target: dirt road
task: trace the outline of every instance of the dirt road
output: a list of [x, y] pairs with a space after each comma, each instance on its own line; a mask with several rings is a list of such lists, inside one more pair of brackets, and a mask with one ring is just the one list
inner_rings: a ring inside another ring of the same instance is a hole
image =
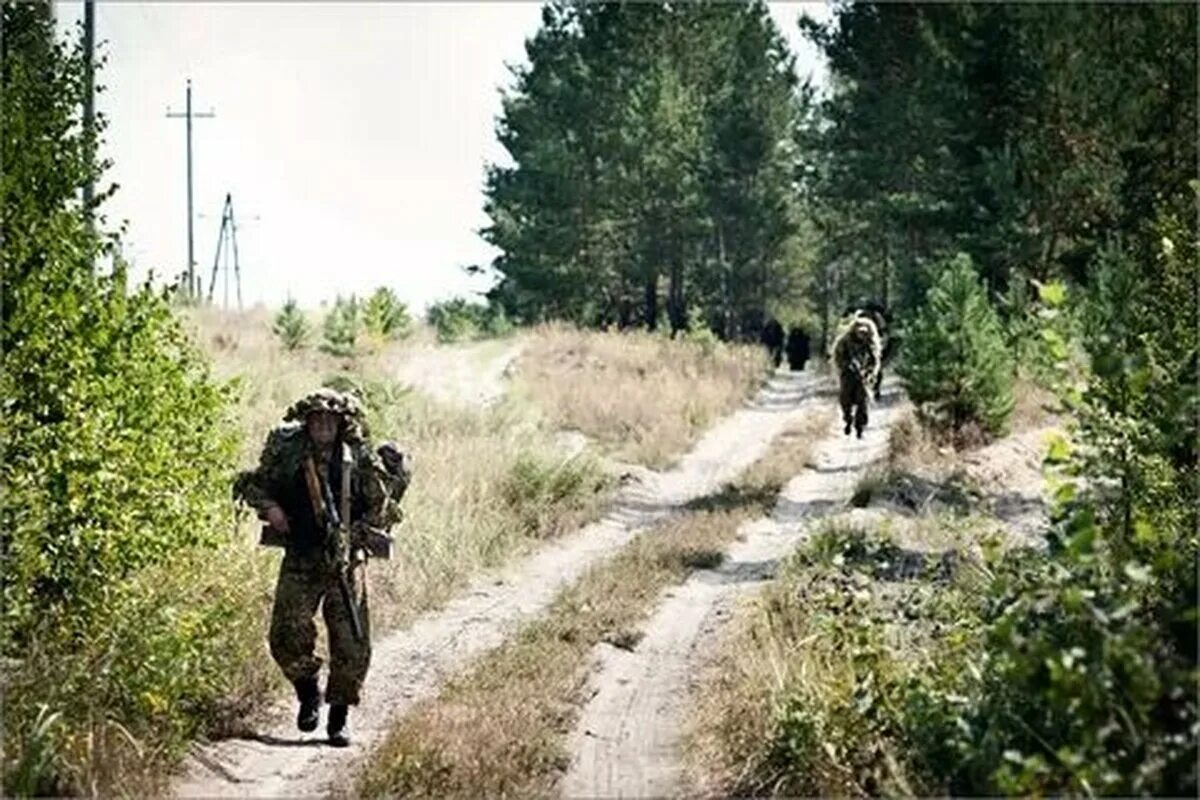
[[690, 682], [717, 639], [717, 633], [738, 598], [762, 589], [775, 573], [780, 560], [791, 554], [822, 517], [845, 506], [858, 479], [866, 468], [886, 456], [889, 430], [900, 396], [890, 385], [882, 403], [873, 411], [871, 423], [862, 440], [844, 436], [837, 420], [815, 450], [815, 465], [804, 470], [785, 486], [770, 517], [745, 524], [723, 563], [715, 569], [698, 571], [687, 582], [666, 592], [656, 612], [641, 629], [645, 636], [632, 652], [601, 643], [594, 652], [593, 695], [570, 738], [571, 766], [560, 787], [563, 797], [663, 797], [678, 791], [681, 766], [680, 737]]
[[[764, 454], [773, 440], [817, 404], [831, 402], [829, 380], [806, 373], [776, 375], [750, 405], [717, 423], [673, 469], [662, 473], [643, 472], [622, 490], [615, 508], [603, 520], [547, 545], [545, 549], [498, 572], [482, 576], [443, 609], [426, 615], [410, 626], [374, 643], [371, 671], [364, 690], [364, 704], [352, 713], [353, 746], [342, 750], [326, 747], [318, 734], [299, 735], [294, 726], [294, 707], [290, 699], [273, 708], [268, 721], [251, 737], [197, 745], [172, 790], [184, 797], [288, 797], [321, 796], [338, 789], [348, 790], [360, 762], [387, 733], [393, 721], [420, 699], [434, 694], [448, 676], [466, 667], [473, 659], [498, 646], [518, 625], [544, 611], [557, 593], [602, 558], [615, 554], [640, 531], [678, 510], [687, 502], [715, 491]], [[876, 446], [874, 434], [852, 452]], [[842, 481], [834, 471], [828, 480]], [[801, 491], [796, 502], [807, 503]]]

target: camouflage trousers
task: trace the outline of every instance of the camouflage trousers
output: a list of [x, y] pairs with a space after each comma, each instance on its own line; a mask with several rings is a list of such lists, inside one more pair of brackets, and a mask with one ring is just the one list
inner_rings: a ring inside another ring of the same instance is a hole
[[294, 681], [317, 676], [323, 661], [315, 652], [317, 633], [314, 617], [320, 605], [327, 631], [330, 662], [325, 698], [329, 704], [357, 705], [370, 660], [370, 632], [364, 562], [358, 562], [349, 574], [351, 593], [356, 602], [364, 636], [361, 642], [354, 637], [349, 611], [342, 599], [336, 573], [321, 554], [303, 555], [288, 551], [284, 557], [275, 593], [269, 637], [270, 652], [288, 679]]
[[845, 434], [850, 433], [852, 423], [857, 435], [861, 438], [862, 432], [868, 424], [868, 399], [867, 386], [863, 376], [850, 370], [843, 370], [839, 377], [839, 402], [842, 412]]

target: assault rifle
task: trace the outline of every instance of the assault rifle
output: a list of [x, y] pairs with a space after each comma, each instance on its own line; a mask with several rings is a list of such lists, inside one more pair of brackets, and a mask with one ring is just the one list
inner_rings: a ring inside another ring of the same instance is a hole
[[[326, 545], [336, 569], [340, 595], [348, 611], [353, 635], [358, 640], [364, 639], [364, 633], [356, 604], [349, 584], [348, 571], [351, 567], [353, 549], [350, 540], [350, 532], [339, 512], [328, 483], [319, 476], [309, 460], [306, 464], [305, 474], [315, 504], [320, 506], [319, 520], [325, 528]], [[344, 499], [348, 508], [349, 472], [351, 465], [348, 454], [344, 453], [342, 466]]]

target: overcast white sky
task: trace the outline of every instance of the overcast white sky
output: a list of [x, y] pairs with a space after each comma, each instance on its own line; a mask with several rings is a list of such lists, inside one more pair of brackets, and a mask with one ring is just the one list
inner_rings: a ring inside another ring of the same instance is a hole
[[[186, 78], [192, 78], [194, 111], [215, 110], [216, 118], [194, 121], [195, 253], [207, 291], [225, 192], [233, 195], [245, 302], [279, 305], [289, 293], [307, 307], [340, 293], [363, 293], [387, 284], [415, 309], [439, 299], [486, 289], [489, 281], [464, 275], [462, 265], [489, 263], [495, 252], [475, 232], [488, 222], [482, 210], [484, 165], [505, 158], [493, 132], [500, 105], [499, 89], [510, 84], [506, 64], [524, 63], [524, 41], [538, 29], [541, 5], [535, 2], [365, 3], [140, 3], [99, 1], [97, 5], [97, 39], [106, 43], [98, 108], [108, 116], [106, 154], [116, 162], [109, 175], [121, 188], [105, 208], [109, 220], [129, 223], [124, 246], [137, 278], [175, 275], [186, 262], [185, 121], [165, 118], [166, 110], [183, 111]], [[796, 20], [802, 12], [826, 20], [830, 12], [822, 3], [770, 3], [772, 14], [797, 55], [799, 75], [825, 81], [818, 55], [797, 33]], [[82, 18], [81, 3], [57, 2], [60, 27], [67, 29]]]

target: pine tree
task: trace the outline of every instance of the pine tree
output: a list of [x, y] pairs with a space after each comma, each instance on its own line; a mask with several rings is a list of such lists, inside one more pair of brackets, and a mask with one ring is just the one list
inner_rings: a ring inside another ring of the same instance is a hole
[[496, 132], [514, 165], [489, 168], [486, 210], [492, 222], [483, 235], [502, 252], [492, 264], [502, 280], [489, 296], [520, 322], [564, 317], [583, 324], [658, 325], [664, 312], [674, 330], [687, 329], [687, 308], [701, 305], [727, 335], [743, 312], [760, 309], [792, 284], [791, 273], [808, 266], [793, 254], [796, 235], [794, 128], [797, 108], [792, 60], [764, 4], [580, 4], [557, 1], [546, 6], [540, 31], [527, 43], [529, 66], [518, 70]]
[[361, 327], [359, 304], [356, 297], [352, 295], [348, 301], [339, 295], [323, 322], [324, 342], [321, 346], [322, 350], [335, 356], [351, 356], [355, 354], [356, 343]]
[[367, 332], [381, 339], [400, 339], [406, 337], [411, 331], [411, 322], [407, 309], [390, 288], [380, 286], [365, 303], [363, 311], [363, 324]]
[[947, 426], [956, 432], [973, 422], [992, 435], [1001, 433], [1013, 408], [1013, 368], [999, 320], [988, 300], [969, 256], [961, 253], [943, 265], [938, 276], [926, 295], [926, 301], [905, 337], [900, 371], [910, 397], [934, 424]]
[[299, 349], [305, 346], [311, 330], [306, 318], [294, 299], [289, 298], [274, 319], [273, 332], [280, 337], [285, 348], [290, 351]]

